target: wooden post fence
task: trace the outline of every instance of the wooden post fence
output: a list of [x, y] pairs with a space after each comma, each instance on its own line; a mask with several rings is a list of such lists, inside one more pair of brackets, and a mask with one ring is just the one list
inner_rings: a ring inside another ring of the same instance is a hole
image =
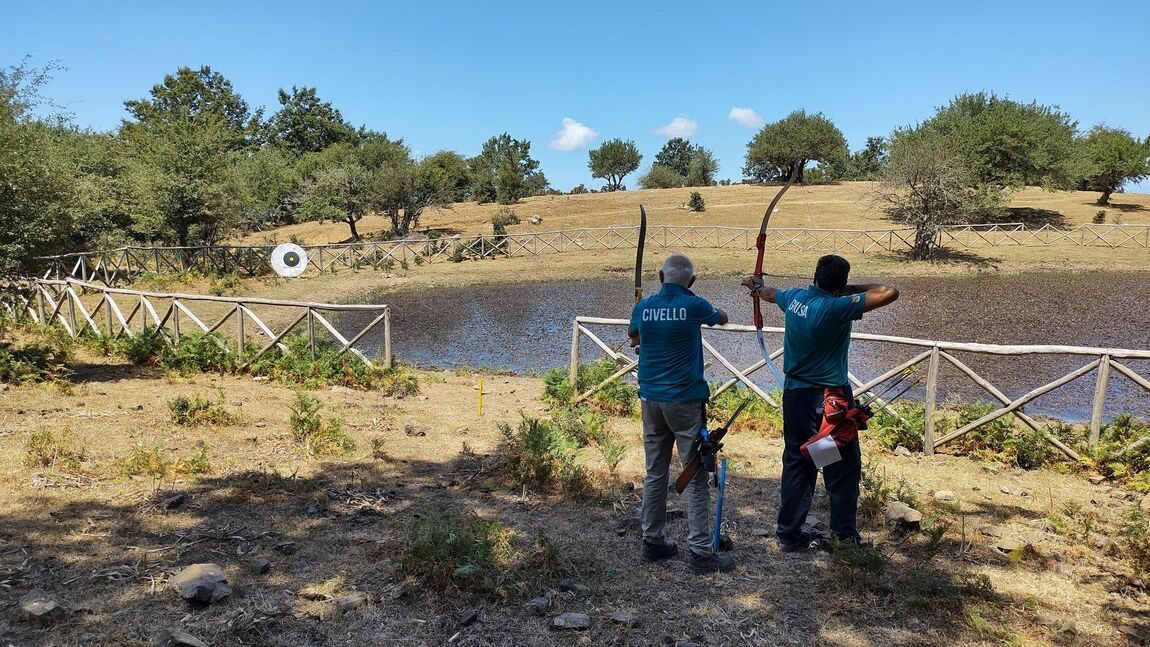
[[[1051, 345], [1002, 345], [940, 341], [852, 332], [852, 340], [886, 343], [898, 346], [923, 348], [922, 352], [865, 382], [852, 376], [856, 397], [869, 392], [901, 372], [912, 371], [921, 363], [927, 362], [924, 398], [923, 447], [928, 454], [979, 427], [1011, 414], [1072, 460], [1079, 460], [1080, 456], [1022, 410], [1027, 403], [1092, 372], [1097, 373], [1089, 427], [1088, 444], [1092, 447], [1098, 445], [1111, 369], [1127, 378], [1146, 392], [1150, 392], [1150, 380], [1118, 361], [1119, 359], [1150, 360], [1150, 350]], [[956, 352], [998, 356], [1055, 355], [1076, 356], [1090, 358], [1087, 363], [1056, 379], [1036, 387], [1020, 397], [1012, 399], [987, 379], [955, 356]], [[944, 361], [951, 365], [999, 402], [1002, 406], [940, 438], [935, 437], [939, 401], [940, 367]], [[637, 363], [637, 358], [613, 351], [608, 344], [591, 330], [591, 326], [626, 327], [629, 320], [579, 316], [573, 320], [569, 373], [572, 385], [576, 383], [581, 354], [580, 343], [584, 336], [606, 354], [625, 365], [609, 378], [575, 397], [576, 402], [586, 399], [608, 384], [624, 377]], [[779, 407], [773, 396], [749, 378], [766, 365], [762, 358], [742, 371], [707, 339], [711, 331], [722, 332], [755, 333], [753, 326], [729, 324], [725, 326], [704, 327], [703, 348], [733, 377], [721, 383], [715, 390], [715, 395], [740, 383], [771, 406]], [[765, 327], [763, 332], [779, 337], [784, 330], [778, 327]], [[780, 348], [771, 354], [772, 361], [781, 358], [784, 352]]]
[[[226, 323], [234, 317], [235, 347], [230, 346], [217, 336], [212, 336], [222, 348], [237, 355], [241, 368], [260, 358], [274, 347], [285, 353], [290, 350], [283, 340], [306, 320], [305, 329], [309, 352], [314, 356], [321, 330], [337, 344], [336, 353], [350, 352], [367, 364], [374, 364], [355, 344], [382, 325], [382, 366], [392, 367], [391, 322], [389, 305], [331, 304], [297, 301], [150, 292], [115, 288], [74, 280], [29, 279], [0, 285], [0, 297], [6, 309], [16, 315], [27, 315], [44, 327], [55, 324], [63, 328], [74, 338], [87, 333], [109, 338], [132, 337], [152, 327], [166, 339], [174, 342], [187, 333], [182, 329], [181, 320], [187, 320], [204, 334], [221, 333]], [[348, 339], [331, 323], [329, 313], [375, 313], [374, 318]], [[251, 307], [258, 306], [276, 311], [279, 318], [290, 322], [277, 334]], [[247, 345], [256, 334], [267, 340], [258, 350], [248, 354]], [[126, 299], [134, 305], [125, 315], [119, 304]], [[102, 325], [97, 323], [94, 316], [103, 309]], [[219, 316], [214, 324], [208, 325], [204, 319]], [[247, 328], [250, 321], [255, 330]], [[34, 299], [25, 295], [33, 292]]]

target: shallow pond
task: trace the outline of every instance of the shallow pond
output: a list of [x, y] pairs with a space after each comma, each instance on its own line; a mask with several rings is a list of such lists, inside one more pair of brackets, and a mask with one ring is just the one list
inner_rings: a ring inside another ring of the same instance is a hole
[[[952, 341], [1009, 344], [1051, 344], [1150, 349], [1150, 282], [1145, 274], [1093, 273], [1046, 273], [1008, 276], [978, 275], [967, 277], [897, 279], [901, 297], [893, 306], [868, 314], [854, 329], [861, 332]], [[421, 366], [445, 368], [467, 366], [536, 374], [568, 363], [572, 320], [577, 315], [617, 318], [629, 317], [632, 288], [629, 275], [622, 273], [616, 279], [551, 283], [524, 283], [377, 295], [365, 300], [393, 306], [393, 348], [398, 359]], [[962, 353], [958, 357], [1013, 398], [1087, 363], [1090, 358], [1055, 355], [1000, 357]], [[1095, 380], [1090, 374], [1029, 404], [1026, 411], [1080, 420], [1088, 418]], [[865, 381], [922, 349], [856, 340], [851, 351], [851, 371]], [[729, 313], [733, 323], [751, 324], [751, 304], [746, 292], [732, 277], [712, 281], [702, 276], [694, 291]], [[1150, 396], [1112, 370], [1106, 417], [1125, 410], [1144, 416], [1150, 409]], [[723, 354], [743, 368], [761, 357], [752, 334], [714, 333], [707, 336]], [[939, 387], [943, 397], [990, 399], [965, 376], [944, 362]], [[600, 326], [593, 329], [607, 344], [621, 348], [626, 344], [625, 328]], [[765, 303], [766, 325], [782, 326], [782, 312]], [[1123, 362], [1144, 375], [1150, 374], [1150, 362], [1132, 360]], [[598, 358], [598, 349], [584, 340], [584, 362]], [[780, 288], [807, 284], [799, 279], [775, 279]], [[709, 371], [714, 379], [726, 379], [729, 375], [716, 363]], [[764, 385], [773, 380], [764, 368], [755, 378]], [[366, 340], [365, 349], [378, 352], [380, 339]], [[644, 285], [646, 295], [659, 289], [656, 280]], [[781, 336], [767, 336], [772, 350], [781, 343]]]

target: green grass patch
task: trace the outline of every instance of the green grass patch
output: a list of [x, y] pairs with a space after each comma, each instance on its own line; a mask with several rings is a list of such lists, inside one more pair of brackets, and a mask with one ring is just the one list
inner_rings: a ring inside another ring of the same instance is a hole
[[289, 429], [292, 440], [304, 450], [310, 457], [322, 457], [341, 456], [349, 454], [355, 449], [355, 443], [345, 432], [342, 418], [338, 415], [325, 418], [321, 413], [322, 405], [319, 400], [302, 392], [296, 392], [296, 401], [292, 404], [289, 422]]
[[183, 426], [209, 426], [230, 424], [236, 422], [236, 417], [224, 408], [222, 395], [217, 401], [197, 396], [178, 396], [168, 401], [168, 406], [172, 420], [175, 424]]
[[31, 467], [57, 467], [70, 471], [77, 471], [81, 468], [81, 464], [87, 459], [87, 452], [83, 447], [79, 446], [71, 430], [66, 428], [57, 436], [50, 430], [43, 430], [32, 433], [26, 445], [25, 451], [24, 464]]
[[[543, 399], [553, 405], [570, 405], [574, 398], [602, 382], [619, 370], [620, 365], [607, 356], [594, 363], [578, 365], [576, 385], [572, 386], [569, 380], [569, 372], [561, 369], [553, 369], [545, 373]], [[608, 384], [587, 399], [586, 405], [613, 416], [630, 416], [638, 409], [638, 388], [627, 381], [625, 376]]]
[[[783, 425], [781, 410], [764, 401], [748, 388], [736, 385], [711, 398], [708, 408], [712, 427], [724, 424], [741, 404], [749, 398], [749, 402], [732, 425], [731, 432], [748, 433], [756, 433], [766, 436], [781, 436]], [[770, 394], [781, 404], [782, 392], [775, 391]], [[711, 383], [712, 391], [717, 387], [718, 383]]]
[[553, 543], [543, 534], [536, 535], [528, 548], [518, 550], [514, 544], [515, 532], [498, 521], [485, 519], [470, 510], [444, 505], [430, 508], [419, 513], [409, 527], [400, 562], [403, 573], [421, 580], [426, 587], [438, 592], [457, 590], [483, 596], [505, 597], [531, 589], [544, 578], [552, 578], [561, 572], [561, 559]]

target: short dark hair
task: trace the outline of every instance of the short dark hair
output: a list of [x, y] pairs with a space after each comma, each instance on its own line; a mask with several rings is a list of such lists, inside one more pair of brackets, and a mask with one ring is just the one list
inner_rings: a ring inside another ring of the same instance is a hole
[[820, 288], [829, 292], [836, 292], [843, 289], [847, 285], [850, 268], [850, 264], [845, 258], [835, 255], [824, 255], [818, 261], [814, 277], [815, 284]]

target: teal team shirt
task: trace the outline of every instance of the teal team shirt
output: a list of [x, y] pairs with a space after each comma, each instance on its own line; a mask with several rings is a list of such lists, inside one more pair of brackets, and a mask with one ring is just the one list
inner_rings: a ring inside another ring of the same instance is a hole
[[848, 383], [847, 362], [852, 322], [862, 318], [865, 307], [865, 294], [859, 294], [837, 297], [813, 284], [806, 288], [796, 288], [776, 291], [776, 303], [785, 314], [784, 357], [784, 370], [787, 389], [817, 386], [840, 386]]
[[659, 293], [643, 300], [634, 306], [630, 322], [629, 332], [640, 336], [639, 389], [641, 399], [658, 402], [677, 403], [705, 400], [709, 397], [709, 388], [704, 378], [704, 367], [700, 325], [717, 325], [721, 312], [704, 299], [694, 295], [689, 289], [673, 284], [664, 283]]

